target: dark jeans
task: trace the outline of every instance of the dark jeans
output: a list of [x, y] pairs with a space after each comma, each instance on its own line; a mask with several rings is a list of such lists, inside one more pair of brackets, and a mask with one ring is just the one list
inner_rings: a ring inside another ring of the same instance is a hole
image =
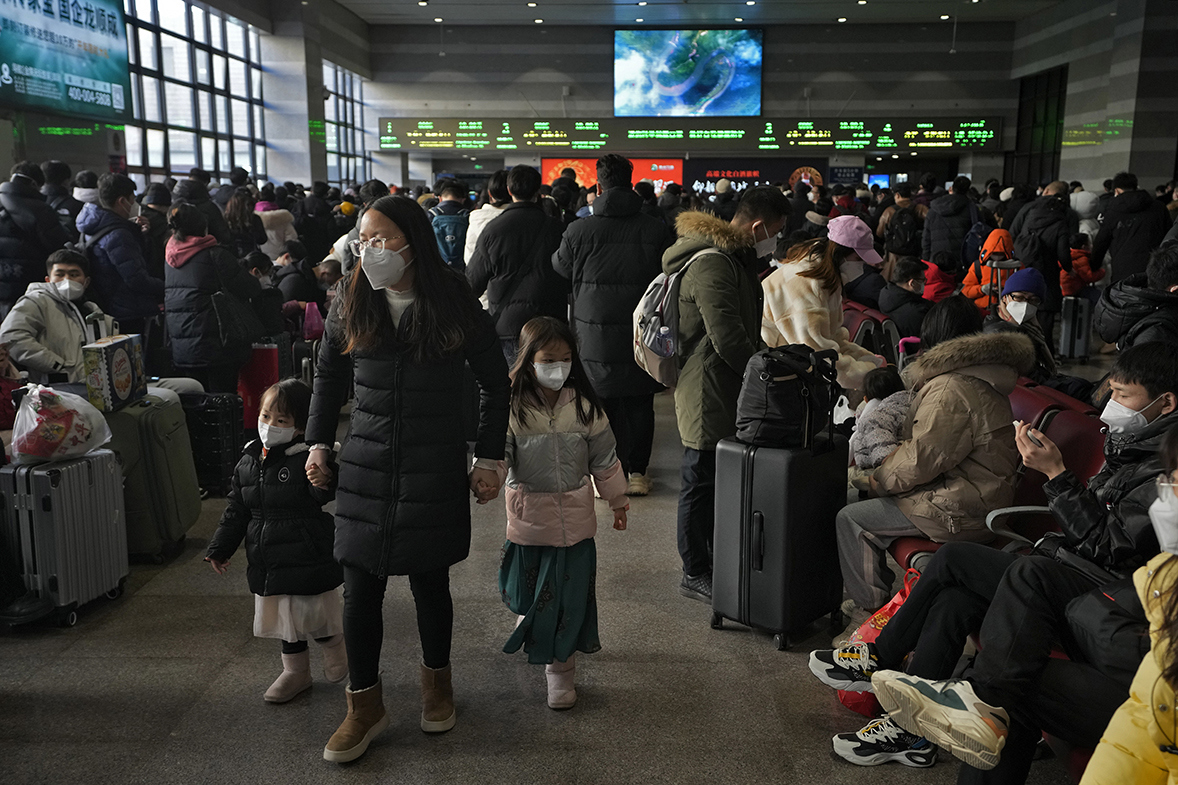
[[685, 447], [681, 470], [681, 488], [677, 518], [678, 544], [684, 571], [689, 576], [712, 575], [712, 548], [714, 539], [716, 458], [715, 450], [697, 450]]
[[[1079, 660], [1080, 652], [1064, 616], [1069, 601], [1095, 588], [1094, 582], [1050, 559], [1039, 557], [1019, 558], [1005, 571], [980, 633], [982, 648], [966, 675], [981, 699], [1006, 709], [1011, 717], [1011, 726], [999, 765], [989, 772], [961, 766], [958, 782], [973, 784], [1024, 783], [1039, 740], [1044, 731], [1076, 747], [1095, 747], [1113, 714], [1128, 696], [1128, 687]], [[1050, 651], [1057, 640], [1074, 660], [1051, 659]]]
[[191, 378], [201, 383], [207, 393], [221, 393], [236, 394], [238, 389], [237, 384], [239, 367], [231, 365], [195, 367], [174, 366], [175, 375]]
[[[345, 641], [349, 662], [351, 690], [360, 690], [373, 686], [378, 682], [380, 653], [383, 641], [383, 623], [382, 608], [388, 578], [380, 578], [365, 571], [344, 566], [344, 602], [343, 621]], [[418, 627], [425, 666], [435, 670], [449, 665], [453, 622], [453, 604], [449, 589], [448, 567], [429, 572], [410, 575], [409, 581], [416, 605]]]
[[617, 455], [627, 476], [632, 473], [646, 474], [653, 446], [655, 414], [653, 402], [654, 394], [645, 395], [608, 398], [602, 400], [603, 407], [608, 418], [617, 444]]
[[1007, 568], [1020, 557], [989, 546], [972, 543], [947, 543], [933, 556], [906, 601], [883, 629], [876, 642], [881, 668], [898, 668], [905, 655], [912, 653], [907, 672], [929, 679], [945, 679], [951, 677], [969, 635], [979, 629]]

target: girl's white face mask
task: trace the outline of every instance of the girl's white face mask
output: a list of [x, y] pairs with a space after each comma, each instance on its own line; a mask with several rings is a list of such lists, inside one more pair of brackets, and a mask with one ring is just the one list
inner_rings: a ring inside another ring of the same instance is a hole
[[562, 389], [571, 371], [572, 362], [555, 362], [553, 363], [533, 363], [534, 370], [537, 382], [546, 388], [556, 391]]
[[294, 441], [296, 428], [292, 427], [278, 427], [262, 422], [260, 419], [257, 426], [260, 442], [268, 449]]
[[396, 285], [402, 278], [410, 262], [406, 260], [403, 254], [410, 246], [406, 246], [399, 250], [395, 250], [368, 245], [363, 248], [361, 255], [361, 267], [369, 281], [372, 288], [377, 290]]

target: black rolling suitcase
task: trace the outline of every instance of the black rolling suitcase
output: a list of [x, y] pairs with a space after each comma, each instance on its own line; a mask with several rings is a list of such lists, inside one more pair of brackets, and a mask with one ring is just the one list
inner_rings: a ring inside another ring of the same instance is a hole
[[1062, 322], [1057, 356], [1064, 359], [1078, 359], [1086, 361], [1089, 356], [1089, 342], [1092, 329], [1092, 304], [1087, 298], [1072, 296], [1062, 299]]
[[815, 438], [814, 449], [757, 447], [728, 439], [718, 442], [716, 460], [716, 509], [713, 561], [713, 628], [720, 629], [723, 618], [776, 633], [774, 643], [780, 651], [788, 647], [790, 634], [829, 614], [837, 614], [842, 600], [842, 584], [835, 530], [835, 517], [847, 499], [848, 441], [844, 436], [823, 434]]
[[837, 385], [834, 351], [814, 352], [808, 347], [799, 345], [763, 350], [749, 359], [738, 403], [737, 433], [742, 439], [724, 439], [717, 444], [714, 545], [713, 550], [713, 628], [721, 629], [723, 618], [774, 632], [777, 649], [788, 648], [789, 635], [827, 614], [837, 613], [843, 596], [834, 522], [847, 497], [848, 439], [834, 432], [833, 409], [842, 389]]
[[244, 444], [243, 419], [243, 402], [237, 394], [212, 394], [194, 393], [180, 395], [187, 423], [198, 482], [201, 488], [211, 495], [226, 496], [230, 489], [233, 472], [241, 457]]

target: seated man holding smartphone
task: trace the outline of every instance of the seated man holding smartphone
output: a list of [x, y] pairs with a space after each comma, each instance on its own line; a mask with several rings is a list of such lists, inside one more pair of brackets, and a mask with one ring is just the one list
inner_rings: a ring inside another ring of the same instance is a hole
[[[1153, 342], [1133, 347], [1119, 356], [1110, 375], [1112, 398], [1100, 417], [1108, 426], [1104, 468], [1085, 485], [1066, 468], [1058, 447], [1040, 432], [1020, 423], [1015, 437], [1025, 465], [1048, 476], [1044, 488], [1061, 532], [1044, 538], [1028, 557], [973, 543], [949, 543], [936, 552], [909, 597], [874, 641], [811, 653], [811, 670], [825, 683], [840, 690], [875, 691], [886, 705], [903, 707], [897, 715], [874, 721], [857, 733], [834, 736], [835, 753], [862, 766], [896, 760], [910, 766], [932, 766], [936, 760], [935, 742], [970, 764], [961, 768], [962, 781], [985, 780], [979, 771], [1001, 764], [1004, 771], [1029, 765], [1037, 719], [1018, 712], [1038, 695], [1053, 640], [1073, 641], [1065, 613], [1070, 601], [1126, 577], [1159, 551], [1147, 511], [1156, 497], [1155, 479], [1162, 471], [1158, 450], [1165, 432], [1178, 421], [1178, 357], [1169, 345]], [[1092, 744], [1126, 694], [1128, 683], [1097, 685], [1095, 677], [1086, 696], [1088, 710], [1076, 717], [1059, 701], [1054, 704], [1067, 722], [1085, 721], [1076, 734]], [[950, 680], [968, 636], [981, 628], [981, 650], [966, 680]], [[1005, 759], [1000, 755], [1009, 735], [1016, 752]], [[911, 651], [906, 674], [885, 669], [897, 669]]]

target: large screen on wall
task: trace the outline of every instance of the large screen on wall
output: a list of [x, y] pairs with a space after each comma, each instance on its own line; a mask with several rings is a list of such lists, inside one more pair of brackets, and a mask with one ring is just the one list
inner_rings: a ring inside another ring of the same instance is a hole
[[122, 0], [3, 0], [0, 4], [0, 104], [21, 109], [34, 109], [60, 115], [122, 121], [132, 118], [126, 32]]
[[762, 31], [758, 29], [735, 30], [615, 30], [615, 60], [614, 67], [615, 117], [708, 116], [759, 116], [761, 112], [762, 74]]

